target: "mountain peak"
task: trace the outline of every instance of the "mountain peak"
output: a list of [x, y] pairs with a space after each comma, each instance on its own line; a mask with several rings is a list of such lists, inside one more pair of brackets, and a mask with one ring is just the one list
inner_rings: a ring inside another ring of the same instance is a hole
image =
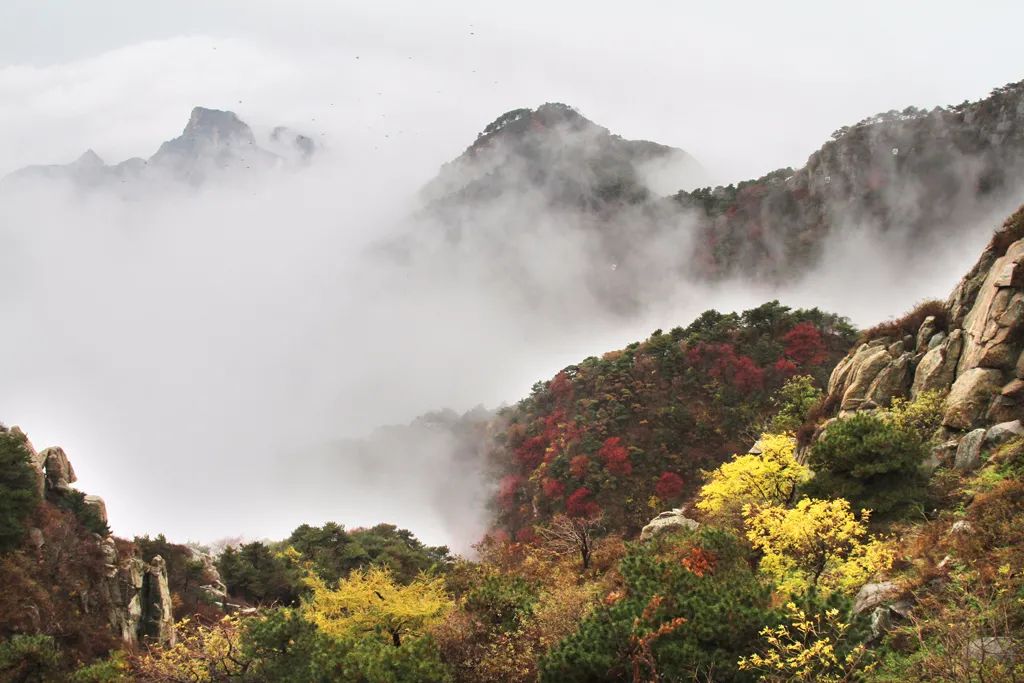
[[83, 167], [100, 167], [105, 166], [105, 162], [103, 160], [95, 151], [90, 148], [85, 151], [74, 163], [76, 166]]
[[196, 106], [192, 111], [188, 122], [181, 137], [190, 138], [206, 138], [216, 140], [225, 140], [235, 138], [241, 138], [247, 140], [254, 140], [253, 134], [249, 126], [245, 123], [233, 112]]

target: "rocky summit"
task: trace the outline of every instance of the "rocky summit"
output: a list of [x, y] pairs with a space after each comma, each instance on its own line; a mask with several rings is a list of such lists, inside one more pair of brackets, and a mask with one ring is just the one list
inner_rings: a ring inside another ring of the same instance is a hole
[[107, 188], [130, 194], [142, 187], [152, 187], [167, 183], [198, 186], [217, 178], [242, 176], [283, 165], [309, 161], [317, 147], [311, 138], [281, 126], [275, 128], [267, 144], [278, 151], [272, 152], [259, 144], [251, 128], [233, 112], [195, 106], [181, 135], [163, 143], [153, 155], [146, 159], [136, 157], [108, 166], [91, 148], [71, 164], [29, 166], [13, 172], [0, 181], [0, 189], [35, 180], [52, 180], [63, 181], [83, 190]]

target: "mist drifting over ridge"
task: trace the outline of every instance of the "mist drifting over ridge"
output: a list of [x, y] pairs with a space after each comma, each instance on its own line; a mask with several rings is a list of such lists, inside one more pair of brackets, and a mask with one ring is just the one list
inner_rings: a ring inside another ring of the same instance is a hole
[[[778, 297], [790, 305], [821, 305], [865, 324], [898, 313], [923, 297], [944, 296], [1002, 216], [996, 209], [953, 241], [932, 245], [912, 270], [879, 247], [871, 228], [844, 232], [826, 245], [819, 269], [782, 288], [723, 281], [708, 285], [686, 280], [687, 235], [694, 218], [675, 211], [654, 221], [674, 226], [669, 234], [630, 239], [635, 272], [623, 267], [592, 239], [589, 216], [548, 206], [543, 186], [500, 199], [473, 214], [478, 230], [454, 246], [423, 217], [416, 193], [438, 168], [436, 155], [399, 150], [374, 149], [346, 126], [319, 126], [327, 151], [302, 172], [275, 170], [253, 178], [230, 178], [197, 190], [172, 188], [131, 202], [110, 193], [80, 193], [66, 187], [35, 187], [3, 200], [0, 225], [10, 264], [3, 274], [2, 313], [12, 333], [0, 351], [9, 362], [0, 411], [38, 440], [65, 445], [89, 490], [106, 496], [116, 532], [165, 532], [174, 537], [208, 539], [241, 531], [256, 536], [282, 536], [299, 523], [333, 519], [351, 525], [393, 520], [429, 541], [465, 545], [476, 531], [451, 520], [481, 515], [478, 472], [464, 462], [453, 463], [446, 438], [357, 442], [381, 425], [407, 423], [426, 411], [448, 406], [460, 411], [516, 399], [566, 364], [646, 336], [654, 328], [684, 324], [705, 308], [738, 309]], [[606, 305], [625, 275], [652, 289], [639, 308]], [[193, 501], [187, 510], [161, 507], [153, 487], [169, 489]], [[415, 234], [413, 257], [397, 260], [382, 246]], [[141, 155], [179, 128], [185, 111], [137, 151]], [[616, 224], [642, 225], [652, 218], [628, 205]], [[294, 113], [249, 121], [264, 134], [280, 120], [307, 118]], [[444, 153], [450, 158], [487, 122], [486, 116]], [[899, 281], [902, 298], [873, 296]], [[428, 135], [435, 120], [420, 122], [420, 132]]]

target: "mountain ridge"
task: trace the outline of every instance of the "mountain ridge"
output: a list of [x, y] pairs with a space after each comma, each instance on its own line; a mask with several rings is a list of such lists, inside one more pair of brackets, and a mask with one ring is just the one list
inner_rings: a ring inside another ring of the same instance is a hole
[[258, 144], [252, 129], [233, 112], [196, 106], [192, 110], [180, 136], [164, 141], [149, 158], [133, 157], [109, 166], [91, 147], [70, 164], [32, 165], [15, 170], [0, 180], [0, 186], [39, 179], [67, 181], [82, 189], [95, 189], [125, 183], [132, 184], [170, 182], [198, 186], [230, 169], [240, 172], [273, 168], [288, 163], [307, 162], [317, 148], [311, 138], [279, 125], [274, 130], [270, 139], [288, 150], [288, 157], [266, 150]]

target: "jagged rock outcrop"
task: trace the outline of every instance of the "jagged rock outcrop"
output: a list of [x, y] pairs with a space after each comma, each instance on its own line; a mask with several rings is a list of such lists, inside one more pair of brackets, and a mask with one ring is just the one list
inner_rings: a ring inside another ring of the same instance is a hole
[[103, 498], [97, 495], [90, 495], [92, 494], [84, 496], [84, 502], [86, 506], [94, 510], [99, 520], [100, 520], [106, 525], [109, 521], [108, 515], [105, 502]]
[[957, 369], [958, 375], [975, 368], [990, 368], [1005, 371], [1012, 371], [1021, 352], [1021, 343], [1024, 338], [1024, 267], [1024, 240], [1018, 240], [1008, 247], [1005, 254], [994, 261], [979, 289], [974, 302], [963, 321], [964, 345]]
[[63, 449], [59, 447], [49, 447], [39, 453], [46, 475], [46, 484], [48, 488], [57, 491], [66, 491], [71, 489], [70, 485], [76, 481], [77, 477]]
[[199, 562], [202, 566], [201, 576], [205, 582], [199, 587], [211, 602], [224, 605], [228, 597], [226, 586], [217, 567], [213, 556], [191, 546], [189, 550], [191, 560]]
[[941, 333], [933, 333], [932, 338], [942, 334], [942, 339], [928, 349], [917, 365], [911, 391], [911, 395], [915, 397], [924, 392], [929, 391], [944, 390], [951, 386], [956, 376], [956, 369], [963, 345], [963, 332], [959, 329], [955, 329], [948, 335]]
[[887, 406], [893, 397], [908, 395], [914, 376], [914, 354], [905, 350], [906, 344], [903, 340], [890, 344], [884, 339], [878, 339], [861, 345], [853, 354], [845, 359], [834, 369], [829, 381], [829, 390], [841, 397], [840, 410], [844, 412], [854, 411], [864, 407]]
[[663, 532], [672, 529], [684, 529], [696, 530], [701, 525], [697, 521], [685, 516], [683, 509], [674, 509], [669, 511], [663, 512], [658, 515], [642, 528], [640, 536], [640, 541], [646, 541]]
[[[942, 316], [930, 315], [923, 318], [909, 343], [903, 330], [866, 341], [837, 365], [830, 378], [828, 389], [831, 403], [838, 406], [840, 414], [887, 405], [896, 396], [917, 396], [926, 391], [946, 392], [942, 421], [948, 441], [930, 458], [929, 468], [949, 463], [952, 446], [956, 445], [954, 463], [958, 469], [971, 470], [979, 464], [987, 427], [997, 423], [1009, 423], [1005, 429], [996, 430], [1002, 440], [1018, 433], [1008, 426], [1024, 416], [1024, 209], [1019, 209], [998, 231], [971, 271], [960, 281], [945, 303]], [[889, 329], [900, 329], [896, 323]]]
[[998, 370], [989, 368], [973, 367], [960, 374], [949, 389], [943, 423], [947, 427], [957, 430], [971, 429], [981, 423], [993, 399], [1001, 387], [1002, 373]]
[[165, 560], [157, 554], [152, 560], [145, 570], [141, 592], [142, 600], [142, 608], [140, 626], [141, 635], [154, 638], [157, 642], [172, 645], [176, 642], [176, 636], [173, 615], [173, 609]]
[[[128, 550], [130, 544], [124, 544], [125, 550], [120, 550], [118, 541], [112, 536], [101, 537], [97, 534], [90, 534], [91, 542], [96, 543], [105, 568], [102, 579], [98, 584], [81, 587], [83, 603], [107, 605], [107, 619], [113, 631], [126, 643], [133, 644], [147, 638], [163, 644], [173, 644], [176, 638], [166, 564], [158, 555], [148, 564]], [[31, 465], [36, 472], [40, 495], [45, 500], [53, 500], [78, 492], [71, 486], [77, 479], [72, 464], [65, 451], [59, 447], [49, 447], [37, 452], [26, 437], [24, 443], [29, 452]], [[99, 520], [106, 524], [108, 520], [105, 502], [99, 495], [84, 495], [83, 500], [86, 507], [94, 510]], [[40, 529], [30, 528], [27, 541], [38, 550], [46, 544], [46, 538]], [[20, 429], [15, 426], [10, 430], [24, 436]]]

